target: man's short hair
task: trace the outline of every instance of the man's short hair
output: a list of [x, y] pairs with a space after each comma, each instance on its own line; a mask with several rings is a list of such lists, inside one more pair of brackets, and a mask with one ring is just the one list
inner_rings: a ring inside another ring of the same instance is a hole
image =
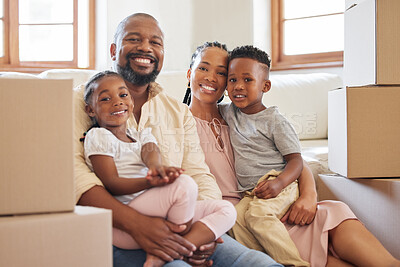
[[158, 23], [158, 21], [152, 16], [146, 13], [136, 13], [132, 14], [123, 19], [118, 25], [114, 34], [114, 40], [113, 38], [114, 43], [117, 43], [118, 39], [122, 32], [125, 26], [129, 20], [135, 17], [141, 17], [151, 19]]

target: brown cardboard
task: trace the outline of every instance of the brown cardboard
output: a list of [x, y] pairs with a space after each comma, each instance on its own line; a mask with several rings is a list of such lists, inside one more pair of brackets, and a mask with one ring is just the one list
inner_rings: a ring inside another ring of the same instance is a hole
[[74, 212], [56, 213], [49, 214], [31, 215], [6, 216], [0, 217], [0, 266], [25, 267], [25, 266], [38, 267], [50, 266], [55, 267], [112, 267], [112, 226], [111, 211], [107, 210], [90, 207], [77, 207]]
[[400, 259], [400, 227], [399, 223], [400, 219], [400, 179], [348, 179], [344, 177], [336, 175], [320, 175], [317, 179], [317, 184], [319, 200], [324, 200], [328, 199], [344, 201], [349, 206], [359, 219], [377, 238], [393, 256]]
[[73, 150], [72, 135], [73, 131], [72, 84], [72, 80], [8, 79], [0, 79], [0, 127], [1, 131], [0, 136], [0, 215], [66, 211], [72, 211], [75, 205], [73, 182]]
[[355, 86], [377, 84], [383, 85], [396, 84], [400, 84], [400, 76], [398, 71], [400, 67], [400, 32], [399, 28], [400, 22], [400, 1], [396, 0], [346, 0], [345, 22], [344, 84], [350, 86]]
[[329, 148], [328, 161], [329, 168], [334, 172], [349, 178], [373, 178], [400, 177], [400, 86], [367, 86], [363, 87], [349, 87], [328, 92], [328, 144]]

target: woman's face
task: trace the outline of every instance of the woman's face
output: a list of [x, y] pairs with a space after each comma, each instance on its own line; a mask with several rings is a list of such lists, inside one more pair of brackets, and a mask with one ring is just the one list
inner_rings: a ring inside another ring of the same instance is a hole
[[221, 97], [226, 87], [227, 81], [227, 71], [228, 55], [227, 51], [217, 47], [209, 47], [199, 53], [187, 75], [190, 82], [192, 97], [192, 105], [197, 102], [215, 104]]

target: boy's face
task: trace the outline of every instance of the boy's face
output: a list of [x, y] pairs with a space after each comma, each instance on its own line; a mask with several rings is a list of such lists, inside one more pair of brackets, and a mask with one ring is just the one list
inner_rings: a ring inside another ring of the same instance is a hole
[[128, 119], [131, 115], [133, 110], [133, 103], [129, 92], [123, 79], [112, 75], [111, 77], [102, 77], [95, 85], [94, 91], [90, 103], [86, 108], [87, 112], [90, 117], [94, 117], [100, 126], [109, 129], [109, 128], [118, 127], [125, 124]]
[[270, 80], [268, 80], [268, 73], [267, 66], [253, 59], [247, 58], [236, 58], [230, 61], [228, 71], [228, 79], [227, 88], [228, 94], [232, 102], [243, 112], [247, 114], [253, 114], [261, 111], [265, 109], [264, 105], [262, 103], [262, 94], [270, 90], [271, 84]]

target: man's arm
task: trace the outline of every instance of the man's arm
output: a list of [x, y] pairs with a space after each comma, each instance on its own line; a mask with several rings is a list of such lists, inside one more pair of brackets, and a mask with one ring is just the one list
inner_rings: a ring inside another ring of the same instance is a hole
[[103, 186], [95, 186], [83, 193], [78, 203], [80, 205], [89, 206], [93, 206], [112, 210], [113, 226], [126, 232], [132, 236], [146, 252], [150, 253], [157, 256], [166, 261], [171, 261], [182, 256], [191, 256], [191, 251], [195, 251], [195, 246], [174, 232], [179, 232], [184, 230], [185, 228], [168, 222], [163, 219], [159, 218], [145, 216], [128, 206], [123, 204], [110, 195]]

